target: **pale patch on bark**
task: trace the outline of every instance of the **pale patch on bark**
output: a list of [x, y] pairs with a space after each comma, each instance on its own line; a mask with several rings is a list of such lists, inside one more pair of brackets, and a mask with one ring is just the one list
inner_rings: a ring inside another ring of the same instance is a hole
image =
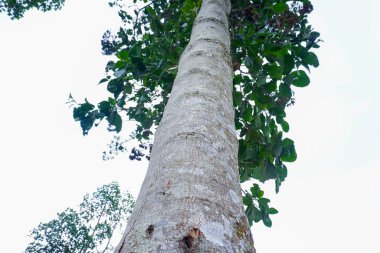
[[180, 59], [177, 76], [173, 86], [172, 92], [159, 127], [156, 132], [150, 164], [132, 215], [122, 240], [116, 250], [117, 253], [176, 252], [254, 252], [253, 242], [243, 208], [237, 163], [238, 144], [234, 124], [234, 109], [232, 105], [232, 72], [230, 50], [230, 43], [227, 14], [230, 7], [229, 0], [204, 0], [194, 25], [190, 41]]
[[236, 193], [232, 190], [230, 190], [229, 193], [229, 195], [233, 202], [237, 204], [240, 204], [241, 200], [241, 196], [236, 195]]
[[228, 245], [228, 243], [225, 239], [224, 235], [226, 230], [231, 230], [231, 228], [225, 228], [222, 224], [215, 222], [207, 222], [201, 226], [201, 230], [205, 237], [211, 242], [220, 246], [224, 248]]

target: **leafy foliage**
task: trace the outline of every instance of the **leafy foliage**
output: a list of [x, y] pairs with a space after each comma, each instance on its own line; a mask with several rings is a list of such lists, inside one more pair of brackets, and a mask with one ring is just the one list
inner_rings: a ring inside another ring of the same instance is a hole
[[7, 13], [8, 16], [13, 19], [18, 19], [23, 17], [25, 12], [29, 10], [34, 8], [45, 12], [48, 11], [53, 10], [57, 10], [61, 9], [65, 1], [66, 0], [0, 0], [0, 13], [5, 12], [3, 13]]
[[[274, 179], [276, 193], [287, 176], [287, 168], [284, 162], [294, 162], [297, 157], [294, 142], [284, 136], [290, 129], [289, 124], [286, 120], [286, 108], [294, 104], [294, 88], [309, 86], [310, 80], [307, 73], [313, 67], [319, 67], [318, 57], [311, 50], [319, 47], [319, 35], [308, 23], [307, 17], [313, 8], [309, 0], [288, 1], [284, 0], [232, 0], [232, 8], [230, 19], [232, 66], [235, 72], [233, 80], [233, 105], [235, 109], [235, 123], [239, 141], [239, 150], [238, 154], [240, 178], [242, 183], [251, 180], [262, 182]], [[149, 157], [155, 127], [159, 124], [173, 84], [179, 58], [189, 40], [192, 26], [202, 0], [134, 0], [140, 7], [132, 7], [133, 13], [125, 6], [125, 1], [114, 0], [109, 5], [116, 8], [124, 24], [115, 35], [108, 31], [103, 36], [102, 44], [104, 54], [116, 54], [116, 60], [108, 63], [106, 67], [107, 76], [99, 82], [104, 84], [112, 96], [94, 106], [88, 102], [77, 104], [74, 110], [74, 118], [81, 123], [83, 134], [87, 134], [93, 125], [97, 125], [103, 118], [109, 122], [109, 130], [119, 133], [122, 128], [122, 118], [126, 117], [136, 122], [136, 129], [130, 136], [140, 142], [140, 148], [132, 148], [131, 159], [140, 159], [144, 156]], [[250, 222], [263, 220], [265, 225], [271, 226], [270, 214], [277, 213], [268, 206], [269, 201], [256, 193], [258, 185], [254, 184], [254, 193], [245, 191], [244, 202], [247, 206], [246, 213]], [[120, 147], [120, 142], [115, 143]]]
[[[308, 23], [307, 17], [313, 8], [309, 0], [297, 1], [259, 1], [241, 0], [233, 2], [233, 9], [231, 14], [232, 52], [233, 59], [239, 67], [235, 73], [234, 80], [234, 89], [235, 123], [240, 136], [239, 145], [239, 169], [242, 183], [253, 178], [262, 182], [273, 179], [275, 183], [276, 192], [278, 192], [281, 184], [287, 176], [287, 168], [284, 162], [293, 162], [297, 159], [294, 143], [291, 139], [283, 137], [289, 130], [289, 123], [285, 120], [286, 114], [285, 109], [289, 106], [294, 104], [294, 87], [306, 87], [310, 82], [305, 70], [310, 71], [310, 66], [319, 67], [318, 59], [310, 49], [319, 47], [318, 42], [319, 33], [314, 31]], [[272, 225], [269, 215], [276, 213], [268, 206], [269, 200], [262, 197], [261, 190], [255, 183], [250, 192], [245, 192], [244, 202], [247, 206], [246, 213], [250, 222], [263, 220], [264, 224], [268, 226]]]
[[134, 206], [134, 200], [130, 194], [121, 194], [118, 183], [112, 183], [99, 188], [91, 195], [85, 195], [80, 205], [79, 211], [69, 208], [58, 214], [58, 217], [46, 223], [40, 223], [38, 227], [32, 230], [30, 235], [33, 239], [24, 252], [28, 253], [82, 253], [113, 252], [110, 243], [116, 229], [124, 225]]
[[269, 215], [277, 214], [279, 212], [274, 208], [268, 205], [270, 201], [269, 199], [263, 197], [265, 192], [261, 190], [258, 184], [253, 184], [249, 192], [245, 190], [245, 195], [243, 199], [244, 204], [247, 206], [246, 210], [246, 214], [248, 218], [249, 224], [252, 225], [252, 222], [258, 222], [262, 220], [265, 225], [269, 227], [273, 226]]

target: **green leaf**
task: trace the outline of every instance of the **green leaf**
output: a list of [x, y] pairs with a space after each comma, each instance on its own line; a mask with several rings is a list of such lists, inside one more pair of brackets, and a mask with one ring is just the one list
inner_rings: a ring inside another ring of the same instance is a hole
[[250, 197], [249, 194], [250, 193], [245, 193], [247, 194], [243, 196], [243, 201], [244, 205], [248, 206], [253, 204], [252, 199], [251, 195]]
[[286, 117], [286, 114], [284, 110], [285, 109], [284, 106], [279, 106], [275, 104], [272, 107], [268, 108], [270, 114], [275, 116]]
[[144, 119], [140, 122], [143, 128], [144, 127], [146, 129], [150, 129], [153, 123], [153, 122], [152, 118], [148, 117], [144, 117]]
[[301, 70], [297, 70], [299, 71], [295, 71], [290, 74], [292, 78], [292, 84], [297, 87], [305, 87], [309, 85], [310, 81], [310, 80], [305, 71]]
[[83, 133], [83, 135], [87, 135], [90, 129], [92, 128], [94, 121], [93, 117], [90, 115], [87, 116], [82, 118], [81, 117], [80, 123]]
[[123, 90], [124, 87], [123, 82], [123, 81], [119, 79], [114, 79], [110, 81], [109, 82], [107, 86], [107, 90], [112, 93], [113, 93], [115, 98], [117, 98]]
[[280, 164], [282, 165], [278, 167], [280, 168], [277, 168], [279, 179], [282, 181], [280, 182], [284, 181], [287, 176], [287, 168], [284, 164]]
[[108, 79], [106, 78], [104, 78], [100, 80], [98, 84], [100, 84], [108, 81]]
[[272, 64], [265, 65], [265, 68], [269, 75], [273, 78], [277, 79], [281, 79], [283, 73], [283, 69], [284, 70], [282, 66], [279, 66], [274, 63]]
[[296, 161], [297, 157], [297, 154], [294, 152], [290, 153], [290, 152], [288, 153], [284, 153], [281, 157], [282, 161], [287, 162], [292, 162]]
[[249, 69], [253, 67], [253, 60], [249, 57], [248, 56], [244, 59], [246, 60], [244, 61], [247, 68], [249, 68]]
[[285, 138], [283, 141], [283, 145], [281, 156], [281, 160], [285, 162], [294, 162], [297, 158], [297, 154], [295, 148], [294, 143], [291, 139]]
[[116, 103], [115, 98], [114, 100], [111, 96], [110, 98], [109, 96], [108, 101], [111, 106], [115, 106]]
[[304, 58], [303, 57], [303, 62], [309, 65], [312, 65], [313, 67], [317, 67], [319, 66], [319, 62], [318, 58], [315, 53], [311, 52], [308, 52]]
[[258, 201], [258, 202], [260, 206], [260, 207], [264, 207], [264, 209], [269, 209], [268, 202], [269, 204], [270, 200], [266, 198], [260, 198]]
[[234, 107], [236, 107], [241, 105], [243, 96], [242, 93], [238, 91], [234, 91], [233, 94], [233, 103]]
[[275, 191], [277, 195], [279, 192], [280, 187], [282, 182], [279, 178], [276, 178], [275, 183]]
[[247, 101], [246, 103], [244, 103], [245, 106], [243, 110], [242, 115], [243, 119], [247, 122], [251, 122], [253, 120], [252, 107]]
[[263, 221], [264, 225], [268, 226], [266, 227], [271, 227], [272, 226], [272, 222], [269, 216], [270, 215], [264, 215], [263, 217]]
[[288, 132], [289, 130], [289, 126], [288, 122], [284, 121], [282, 121], [281, 124], [281, 126], [284, 132]]
[[285, 83], [281, 83], [279, 87], [279, 95], [282, 97], [290, 98], [292, 97], [292, 93], [291, 89], [289, 85]]
[[262, 214], [259, 209], [255, 207], [256, 206], [252, 204], [248, 205], [245, 211], [246, 215], [248, 219], [249, 225], [252, 226], [253, 221], [257, 223], [258, 222], [263, 218]]
[[74, 108], [73, 112], [73, 116], [74, 120], [78, 121], [85, 117], [89, 112], [95, 108], [95, 106], [91, 104], [86, 100], [85, 99], [85, 103], [79, 105], [81, 106]]
[[254, 208], [253, 204], [250, 204], [250, 206], [249, 204], [245, 210], [245, 213], [248, 220], [249, 225], [252, 226], [253, 221], [254, 217], [254, 213], [253, 206]]
[[285, 138], [283, 141], [283, 146], [284, 148], [289, 147], [293, 145], [294, 145], [294, 141], [288, 138]]
[[250, 190], [252, 195], [252, 198], [256, 198], [258, 197], [261, 198], [258, 196], [262, 194], [259, 192], [263, 192], [259, 189], [261, 188], [257, 185], [259, 184], [253, 184], [253, 185]]
[[98, 106], [100, 113], [104, 114], [104, 116], [108, 116], [111, 113], [112, 109], [111, 105], [110, 105], [109, 101], [103, 101], [99, 103]]
[[127, 94], [131, 94], [132, 92], [132, 85], [129, 83], [127, 83], [127, 84], [124, 89], [124, 90], [126, 93]]
[[122, 119], [120, 115], [115, 111], [110, 114], [110, 115], [107, 119], [110, 125], [114, 126], [117, 133], [121, 131], [122, 127]]
[[285, 55], [283, 60], [284, 62], [284, 75], [288, 75], [294, 68], [295, 63], [294, 58], [292, 55], [286, 54], [288, 55]]
[[129, 59], [129, 54], [127, 50], [123, 50], [121, 51], [116, 55], [118, 59], [119, 58], [121, 60], [123, 60], [129, 62], [130, 58]]
[[275, 4], [272, 8], [274, 12], [278, 14], [281, 13], [285, 12], [288, 8], [287, 4], [283, 2], [282, 2]]
[[278, 177], [277, 177], [275, 182], [276, 186], [276, 193], [278, 193], [280, 189], [281, 183], [285, 181], [285, 179], [288, 175], [288, 170], [284, 164], [283, 163], [277, 166], [277, 173]]
[[153, 8], [151, 6], [147, 6], [146, 9], [147, 14], [148, 14], [153, 17], [154, 15], [155, 17], [155, 12]]
[[278, 210], [272, 207], [270, 208], [269, 209], [268, 213], [272, 215], [279, 213], [278, 212]]
[[277, 171], [275, 167], [271, 162], [267, 162], [267, 165], [265, 171], [265, 176], [264, 180], [275, 179], [277, 176]]
[[266, 86], [266, 87], [269, 92], [275, 92], [277, 89], [277, 81], [275, 80], [271, 80], [273, 81], [268, 82]]
[[114, 66], [116, 69], [120, 69], [125, 68], [126, 64], [125, 65], [125, 61], [120, 60], [116, 62]]
[[253, 221], [257, 223], [258, 222], [261, 220], [262, 220], [263, 217], [259, 209], [254, 206], [253, 207]]
[[250, 179], [249, 170], [247, 168], [243, 168], [242, 170], [241, 168], [242, 172], [240, 172], [240, 182], [242, 183]]

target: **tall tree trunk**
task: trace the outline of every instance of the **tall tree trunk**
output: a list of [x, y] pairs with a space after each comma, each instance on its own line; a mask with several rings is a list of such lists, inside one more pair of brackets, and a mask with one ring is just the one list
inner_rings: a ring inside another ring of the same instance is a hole
[[227, 16], [230, 10], [230, 0], [204, 0], [200, 11], [195, 21], [190, 41], [180, 59], [178, 71], [169, 100], [162, 119], [156, 133], [149, 167], [129, 223], [121, 241], [115, 252], [119, 253], [176, 252], [255, 252], [250, 231], [243, 208], [237, 163], [238, 144], [234, 124], [234, 110], [232, 104], [232, 72], [230, 50], [230, 41]]

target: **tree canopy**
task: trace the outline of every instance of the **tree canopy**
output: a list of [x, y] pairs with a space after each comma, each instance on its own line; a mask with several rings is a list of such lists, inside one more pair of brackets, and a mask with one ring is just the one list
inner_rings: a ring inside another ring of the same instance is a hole
[[[312, 49], [319, 47], [319, 33], [313, 30], [307, 19], [313, 8], [311, 1], [259, 0], [233, 0], [230, 22], [232, 65], [235, 72], [233, 82], [233, 105], [235, 109], [235, 123], [239, 140], [239, 165], [240, 179], [242, 183], [252, 179], [261, 182], [274, 179], [276, 193], [287, 176], [287, 168], [284, 162], [294, 162], [297, 157], [294, 142], [285, 135], [289, 130], [289, 124], [286, 120], [286, 108], [295, 104], [295, 89], [308, 86], [310, 82], [308, 75], [310, 68], [319, 66], [318, 58]], [[106, 65], [106, 77], [99, 82], [112, 94], [108, 99], [94, 105], [87, 101], [78, 105], [74, 110], [74, 119], [80, 122], [84, 135], [105, 118], [108, 122], [110, 131], [121, 132], [123, 117], [136, 121], [136, 130], [130, 135], [141, 143], [131, 150], [130, 159], [149, 158], [153, 134], [160, 121], [171, 91], [177, 68], [179, 58], [189, 40], [192, 26], [197, 12], [201, 4], [200, 0], [180, 0], [134, 1], [133, 13], [129, 10], [124, 1], [115, 0], [109, 4], [116, 7], [123, 24], [117, 33], [106, 32], [102, 40], [103, 52], [108, 55], [115, 54], [117, 58]], [[276, 214], [277, 210], [268, 206], [269, 199], [263, 197], [263, 192], [255, 182], [249, 192], [245, 191], [244, 202], [247, 206], [246, 213], [250, 222], [262, 220], [266, 226], [271, 226], [270, 214]], [[114, 149], [124, 150], [122, 143], [115, 141]]]

